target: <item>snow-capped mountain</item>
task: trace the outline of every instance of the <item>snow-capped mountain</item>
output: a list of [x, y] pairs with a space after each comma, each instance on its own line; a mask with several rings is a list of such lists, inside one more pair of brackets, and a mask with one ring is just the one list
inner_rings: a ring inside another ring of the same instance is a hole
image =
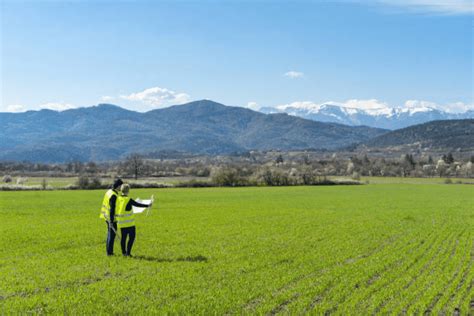
[[287, 113], [287, 114], [317, 121], [338, 123], [353, 126], [362, 125], [393, 130], [431, 121], [436, 120], [459, 119], [474, 118], [474, 110], [468, 110], [462, 113], [454, 113], [443, 111], [434, 107], [431, 103], [421, 102], [407, 101], [403, 107], [391, 107], [384, 103], [381, 103], [375, 100], [367, 100], [361, 106], [361, 101], [354, 100], [350, 100], [345, 103], [329, 102], [321, 104], [317, 104], [312, 102], [296, 102], [289, 104], [272, 107], [264, 107], [259, 110], [264, 113]]

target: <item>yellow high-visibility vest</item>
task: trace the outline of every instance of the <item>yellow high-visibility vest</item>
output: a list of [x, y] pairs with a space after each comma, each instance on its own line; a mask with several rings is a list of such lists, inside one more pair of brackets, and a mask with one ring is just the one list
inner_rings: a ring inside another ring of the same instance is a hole
[[117, 227], [119, 228], [123, 228], [135, 226], [135, 222], [133, 210], [132, 209], [128, 211], [127, 212], [126, 207], [127, 205], [130, 200], [130, 198], [126, 196], [118, 196], [117, 198], [116, 207], [116, 211]]
[[100, 214], [100, 218], [101, 218], [108, 221], [109, 219], [110, 221], [110, 198], [115, 195], [116, 196], [118, 196], [117, 192], [111, 189], [109, 189], [105, 194], [103, 200]]

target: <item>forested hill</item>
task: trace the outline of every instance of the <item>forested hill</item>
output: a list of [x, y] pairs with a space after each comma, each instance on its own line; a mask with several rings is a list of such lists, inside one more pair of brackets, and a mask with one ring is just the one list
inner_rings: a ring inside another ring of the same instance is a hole
[[474, 150], [474, 119], [466, 119], [464, 120], [450, 120], [434, 121], [401, 129], [384, 134], [366, 142], [363, 146], [381, 148], [407, 146], [411, 147], [416, 146], [425, 149], [458, 150], [456, 149], [467, 150]]
[[282, 114], [264, 114], [240, 107], [231, 107], [207, 100], [203, 100], [142, 113], [130, 111], [114, 105], [107, 104], [58, 112], [49, 110], [33, 111], [22, 113], [0, 113], [0, 160], [47, 162], [62, 162], [75, 160], [86, 161], [93, 160], [98, 161], [119, 159], [131, 153], [147, 153], [163, 151], [177, 151], [201, 154], [223, 154], [254, 149], [261, 150], [277, 149], [281, 150], [302, 149], [334, 149], [369, 140], [386, 132], [386, 130], [366, 127], [354, 127], [333, 123], [322, 123]]

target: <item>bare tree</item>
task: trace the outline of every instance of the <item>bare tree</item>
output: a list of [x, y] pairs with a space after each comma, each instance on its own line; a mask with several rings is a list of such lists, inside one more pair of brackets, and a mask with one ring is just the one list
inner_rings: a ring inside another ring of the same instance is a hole
[[276, 159], [276, 164], [282, 164], [284, 161], [283, 156], [280, 154], [279, 154]]
[[144, 165], [144, 161], [142, 156], [138, 154], [135, 153], [130, 155], [126, 158], [126, 161], [127, 169], [131, 170], [131, 173], [133, 173], [135, 180], [139, 178], [137, 177], [140, 175]]
[[2, 182], [8, 183], [10, 183], [14, 180], [13, 179], [10, 175], [5, 175], [4, 177], [3, 175]]
[[45, 190], [47, 189], [48, 185], [46, 178], [43, 178], [41, 184], [42, 189]]
[[86, 164], [86, 172], [89, 173], [94, 174], [98, 172], [98, 169], [97, 164], [91, 161]]

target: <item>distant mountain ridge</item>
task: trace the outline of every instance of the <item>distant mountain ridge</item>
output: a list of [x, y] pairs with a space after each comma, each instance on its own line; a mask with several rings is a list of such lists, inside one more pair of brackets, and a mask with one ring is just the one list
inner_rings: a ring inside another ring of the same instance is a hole
[[264, 114], [240, 107], [230, 107], [208, 100], [201, 100], [182, 105], [141, 113], [130, 111], [114, 105], [107, 104], [58, 112], [49, 110], [31, 111], [20, 113], [0, 113], [0, 140], [0, 160], [47, 162], [62, 162], [76, 160], [85, 161], [92, 160], [99, 161], [120, 159], [131, 153], [149, 153], [161, 151], [177, 151], [201, 154], [225, 154], [238, 151], [275, 149], [280, 150], [311, 149], [334, 149], [369, 140], [386, 132], [386, 130], [361, 126], [354, 127], [331, 123], [322, 123], [282, 114]]
[[359, 148], [365, 147], [374, 148], [392, 148], [396, 147], [405, 148], [417, 148], [423, 150], [454, 150], [472, 151], [474, 155], [474, 119], [466, 119], [464, 120], [454, 120], [434, 121], [405, 128], [390, 132], [379, 136], [364, 143]]
[[264, 107], [259, 110], [263, 113], [285, 113], [295, 116], [322, 122], [330, 122], [353, 126], [361, 125], [379, 128], [394, 130], [435, 120], [470, 119], [474, 119], [474, 110], [469, 110], [463, 113], [450, 113], [426, 106], [417, 106], [409, 108], [391, 108], [383, 106], [379, 108], [368, 109], [352, 108], [332, 103], [316, 104], [304, 102], [299, 104], [292, 104], [275, 107]]

